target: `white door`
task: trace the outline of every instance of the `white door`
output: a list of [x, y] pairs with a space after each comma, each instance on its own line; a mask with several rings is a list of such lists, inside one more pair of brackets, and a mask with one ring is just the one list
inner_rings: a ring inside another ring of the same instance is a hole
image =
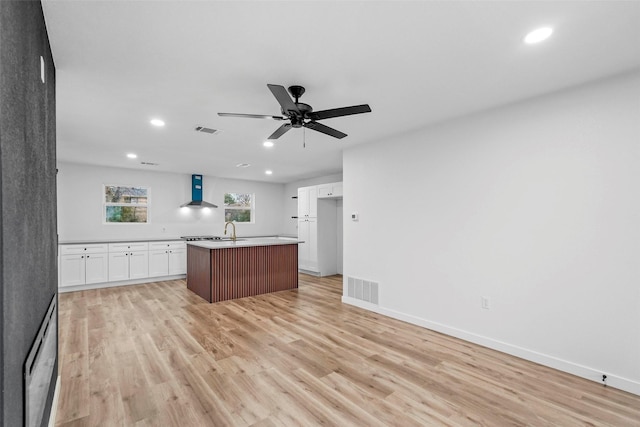
[[308, 192], [307, 188], [298, 188], [298, 219], [304, 219], [309, 213], [309, 207]]
[[169, 268], [168, 255], [168, 250], [163, 249], [161, 250], [155, 250], [149, 251], [149, 277], [167, 276]]
[[129, 277], [129, 252], [116, 252], [114, 253], [109, 253], [108, 280], [113, 281], [127, 280]]
[[168, 262], [169, 265], [168, 270], [168, 275], [177, 275], [186, 274], [186, 249], [169, 249]]
[[298, 239], [304, 242], [298, 244], [298, 268], [306, 270], [309, 256], [309, 224], [307, 220], [298, 220]]
[[130, 252], [129, 259], [129, 278], [134, 279], [145, 278], [149, 276], [149, 255], [148, 251], [140, 251], [138, 252]]
[[313, 186], [315, 187], [309, 187], [308, 197], [309, 209], [308, 207], [309, 217], [311, 218], [315, 218], [318, 216], [317, 213], [317, 198], [318, 194], [317, 191], [317, 187]]
[[85, 284], [85, 262], [84, 255], [77, 254], [79, 255], [62, 255], [60, 258], [60, 280], [59, 287], [79, 285]]
[[308, 265], [308, 269], [314, 271], [318, 271], [318, 239], [317, 218], [310, 218], [308, 222], [309, 244]]
[[105, 253], [100, 253], [92, 254], [94, 253], [85, 255], [85, 283], [88, 284], [106, 282], [108, 281], [108, 255]]

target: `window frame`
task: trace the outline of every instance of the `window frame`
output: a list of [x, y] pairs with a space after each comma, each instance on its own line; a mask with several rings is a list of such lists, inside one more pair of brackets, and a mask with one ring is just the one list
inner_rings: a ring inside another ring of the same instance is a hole
[[[255, 218], [256, 210], [256, 195], [254, 192], [238, 191], [225, 191], [223, 197], [224, 218], [225, 224], [227, 221], [227, 210], [232, 210], [241, 211], [250, 210], [250, 221], [245, 221], [239, 222], [235, 220], [230, 221], [237, 224], [255, 224], [256, 222]], [[227, 194], [233, 195], [240, 194], [245, 195], [249, 195], [251, 200], [250, 207], [235, 207], [227, 205], [224, 200], [225, 200]]]
[[[151, 188], [147, 186], [112, 184], [103, 184], [101, 196], [102, 198], [102, 221], [103, 225], [120, 225], [127, 224], [144, 225], [151, 223], [149, 215], [151, 202]], [[108, 187], [117, 187], [137, 189], [144, 189], [146, 192], [146, 203], [122, 203], [106, 202], [106, 192]], [[146, 208], [146, 222], [135, 222], [129, 221], [125, 222], [109, 221], [107, 219], [107, 209], [112, 206], [119, 207], [142, 207]]]

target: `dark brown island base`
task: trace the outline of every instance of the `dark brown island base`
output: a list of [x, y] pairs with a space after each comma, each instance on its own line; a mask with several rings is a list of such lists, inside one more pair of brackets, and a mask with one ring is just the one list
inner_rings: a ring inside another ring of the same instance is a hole
[[275, 238], [253, 238], [244, 240], [230, 241], [207, 241], [187, 242], [187, 288], [209, 302], [216, 302], [273, 292], [298, 288], [298, 240]]

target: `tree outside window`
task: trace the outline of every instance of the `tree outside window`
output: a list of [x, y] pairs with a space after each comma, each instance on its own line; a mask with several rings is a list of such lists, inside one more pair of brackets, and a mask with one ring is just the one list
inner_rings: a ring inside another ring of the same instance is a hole
[[225, 221], [252, 223], [254, 222], [254, 194], [240, 193], [225, 193], [224, 197], [225, 215]]
[[147, 205], [149, 192], [148, 188], [140, 187], [118, 186], [104, 185], [104, 210], [104, 223], [148, 223], [148, 209]]

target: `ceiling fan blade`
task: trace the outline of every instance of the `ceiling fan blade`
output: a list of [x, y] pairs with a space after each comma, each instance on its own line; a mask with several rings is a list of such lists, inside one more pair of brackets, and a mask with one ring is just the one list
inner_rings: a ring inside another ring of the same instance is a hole
[[323, 133], [336, 138], [341, 139], [348, 135], [344, 133], [332, 128], [320, 123], [313, 121], [309, 121], [311, 122], [304, 123], [303, 126], [310, 129]]
[[307, 117], [312, 120], [319, 120], [350, 115], [371, 112], [371, 109], [367, 103], [362, 105], [352, 106], [318, 111], [312, 112], [307, 114]]
[[279, 85], [267, 84], [268, 87], [281, 106], [283, 113], [285, 114], [289, 111], [300, 113], [298, 108], [289, 95], [287, 91], [283, 86]]
[[292, 128], [292, 124], [286, 123], [281, 126], [271, 135], [266, 139], [271, 140], [277, 139], [288, 131]]
[[264, 115], [251, 114], [233, 113], [218, 113], [219, 116], [224, 117], [231, 117], [250, 118], [267, 119], [280, 120], [284, 120], [285, 118], [280, 116]]

